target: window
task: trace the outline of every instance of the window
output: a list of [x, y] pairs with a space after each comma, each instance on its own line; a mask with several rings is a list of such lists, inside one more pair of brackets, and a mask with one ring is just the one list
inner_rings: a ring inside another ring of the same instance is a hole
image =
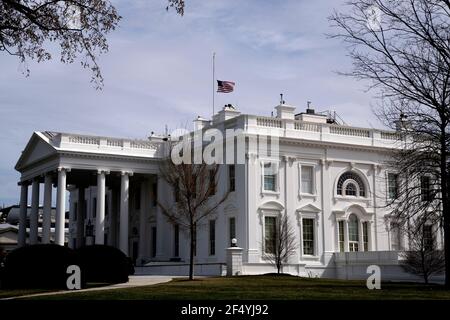
[[428, 176], [424, 176], [422, 177], [421, 178], [421, 197], [422, 201], [430, 201], [431, 199], [430, 179], [430, 177]]
[[174, 186], [174, 198], [175, 202], [178, 202], [180, 199], [180, 194], [179, 179], [177, 179]]
[[339, 250], [340, 252], [344, 252], [345, 250], [345, 244], [344, 225], [344, 221], [339, 221], [338, 224], [339, 233], [338, 231], [339, 243]]
[[179, 257], [179, 226], [180, 225], [176, 224], [174, 226], [174, 257]]
[[311, 194], [315, 193], [313, 191], [313, 167], [311, 166], [301, 166], [301, 193]]
[[353, 172], [345, 172], [339, 177], [337, 185], [337, 195], [356, 196], [365, 197], [366, 195], [365, 186], [360, 176]]
[[393, 173], [388, 173], [388, 199], [389, 199], [393, 200], [398, 198], [398, 175]]
[[94, 198], [93, 201], [93, 217], [96, 218], [97, 210], [97, 198]]
[[209, 173], [209, 181], [210, 191], [210, 195], [215, 195], [216, 191], [215, 172], [216, 174], [215, 170], [210, 170]]
[[357, 217], [353, 214], [349, 218], [348, 222], [348, 226], [349, 246], [350, 252], [357, 251], [359, 251], [359, 232], [358, 221]]
[[357, 188], [355, 184], [351, 182], [347, 184], [345, 190], [345, 195], [350, 196], [356, 196], [357, 194]]
[[229, 241], [230, 247], [232, 244], [232, 239], [236, 238], [236, 218], [234, 217], [230, 217], [229, 220]]
[[77, 221], [78, 217], [78, 202], [74, 202], [73, 213], [73, 221]]
[[158, 197], [157, 190], [157, 183], [153, 183], [152, 185], [153, 191], [153, 206], [157, 206], [157, 195]]
[[274, 254], [275, 252], [276, 247], [277, 225], [277, 218], [272, 216], [269, 216], [265, 217], [265, 252], [270, 254]]
[[230, 192], [234, 192], [235, 190], [235, 165], [230, 165], [228, 166], [229, 180], [229, 190]]
[[402, 250], [401, 239], [401, 233], [400, 224], [396, 222], [391, 222], [390, 226], [391, 238], [391, 250], [396, 251]]
[[302, 221], [303, 237], [303, 254], [308, 255], [314, 255], [314, 219], [303, 219]]
[[210, 220], [209, 223], [209, 255], [215, 255], [215, 231], [216, 221], [214, 220]]
[[430, 251], [434, 249], [434, 239], [432, 229], [432, 225], [424, 225], [423, 228], [423, 234], [424, 250], [426, 251]]
[[264, 190], [269, 191], [276, 191], [276, 172], [275, 167], [276, 167], [274, 163], [264, 163]]
[[141, 190], [140, 188], [136, 188], [135, 191], [134, 198], [135, 204], [135, 208], [136, 210], [140, 210], [141, 198]]
[[106, 218], [109, 214], [109, 199], [108, 195], [105, 195], [105, 216]]
[[362, 223], [363, 239], [363, 250], [365, 251], [369, 251], [369, 234], [368, 229], [369, 231], [369, 226], [368, 222], [364, 222]]
[[151, 253], [152, 257], [154, 257], [156, 256], [157, 246], [157, 229], [156, 227], [152, 227], [151, 231], [152, 241], [151, 245], [152, 243], [151, 249], [152, 247]]

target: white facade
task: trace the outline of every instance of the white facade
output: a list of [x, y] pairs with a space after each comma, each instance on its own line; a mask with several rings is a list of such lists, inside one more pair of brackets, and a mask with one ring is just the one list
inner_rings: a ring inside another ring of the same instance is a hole
[[[296, 231], [298, 249], [283, 271], [305, 276], [320, 276], [346, 278], [362, 277], [365, 271], [362, 266], [373, 264], [384, 266], [391, 278], [403, 278], [395, 251], [407, 247], [407, 240], [390, 228], [392, 220], [385, 206], [388, 195], [387, 174], [392, 171], [385, 165], [392, 149], [398, 147], [396, 133], [382, 130], [351, 127], [328, 123], [326, 117], [313, 114], [294, 115], [294, 107], [279, 105], [276, 117], [244, 115], [235, 110], [226, 108], [215, 115], [212, 123], [199, 118], [195, 122], [196, 129], [215, 127], [222, 131], [229, 129], [241, 129], [248, 142], [258, 136], [279, 137], [279, 152], [274, 155], [263, 156], [250, 142], [245, 147], [245, 164], [235, 164], [235, 189], [213, 217], [208, 217], [199, 228], [196, 254], [196, 273], [223, 274], [227, 250], [234, 236], [242, 250], [242, 272], [246, 274], [273, 272], [274, 268], [264, 260], [262, 253], [273, 218], [286, 213]], [[16, 169], [21, 172], [22, 207], [26, 208], [28, 185], [34, 185], [33, 199], [39, 199], [39, 192], [45, 192], [44, 217], [49, 208], [52, 184], [57, 184], [56, 243], [63, 244], [57, 232], [63, 232], [57, 218], [65, 212], [66, 190], [69, 194], [69, 247], [92, 243], [109, 244], [118, 247], [135, 260], [143, 273], [184, 273], [189, 256], [187, 235], [169, 223], [156, 204], [153, 194], [165, 201], [173, 201], [173, 193], [158, 175], [158, 163], [164, 147], [163, 139], [133, 140], [49, 132], [35, 132], [16, 165]], [[230, 166], [221, 165], [218, 197], [230, 187]], [[274, 175], [264, 175], [265, 164], [276, 168]], [[36, 242], [31, 229], [29, 242]], [[33, 200], [34, 208], [39, 207], [38, 200]], [[18, 243], [25, 244], [23, 233]], [[435, 242], [440, 245], [440, 238]]]

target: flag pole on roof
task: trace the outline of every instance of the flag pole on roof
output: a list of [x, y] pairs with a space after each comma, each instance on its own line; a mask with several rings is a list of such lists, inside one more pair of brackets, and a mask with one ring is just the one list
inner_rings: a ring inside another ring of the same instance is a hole
[[216, 53], [214, 51], [212, 60], [213, 58], [212, 70], [213, 68], [212, 77], [213, 75], [212, 84], [212, 91], [213, 89], [212, 96], [212, 105], [213, 103], [212, 117], [214, 116], [215, 110], [215, 76], [215, 57]]

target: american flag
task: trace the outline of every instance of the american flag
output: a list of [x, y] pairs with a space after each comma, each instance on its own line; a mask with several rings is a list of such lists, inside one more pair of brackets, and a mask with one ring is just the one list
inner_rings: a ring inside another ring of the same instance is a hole
[[235, 82], [227, 81], [225, 81], [217, 80], [218, 85], [217, 92], [226, 93], [228, 93], [233, 92], [235, 84]]

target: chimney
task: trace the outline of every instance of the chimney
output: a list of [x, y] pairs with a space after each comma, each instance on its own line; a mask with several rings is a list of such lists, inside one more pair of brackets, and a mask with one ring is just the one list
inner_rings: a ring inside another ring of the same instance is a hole
[[232, 118], [239, 116], [241, 113], [238, 111], [236, 109], [232, 104], [226, 104], [221, 111], [220, 111], [214, 116], [213, 121], [214, 123], [218, 123], [223, 122]]
[[193, 122], [194, 122], [194, 131], [201, 130], [207, 125], [208, 125], [210, 121], [201, 117], [202, 116], [198, 116]]
[[295, 118], [295, 106], [291, 106], [286, 104], [284, 104], [284, 100], [283, 103], [282, 103], [274, 108], [276, 109], [277, 113], [276, 117], [282, 119], [290, 119], [294, 120]]

